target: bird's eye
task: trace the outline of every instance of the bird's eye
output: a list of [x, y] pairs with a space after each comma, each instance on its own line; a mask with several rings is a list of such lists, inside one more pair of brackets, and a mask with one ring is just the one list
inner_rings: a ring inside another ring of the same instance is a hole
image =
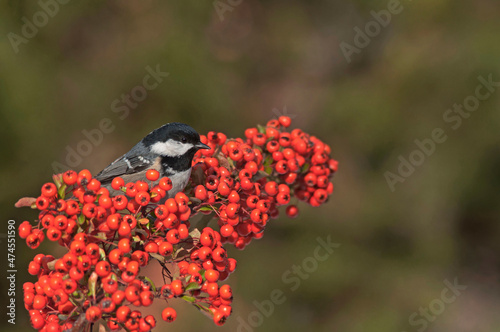
[[187, 142], [187, 138], [186, 137], [182, 137], [181, 140], [182, 143], [186, 143]]

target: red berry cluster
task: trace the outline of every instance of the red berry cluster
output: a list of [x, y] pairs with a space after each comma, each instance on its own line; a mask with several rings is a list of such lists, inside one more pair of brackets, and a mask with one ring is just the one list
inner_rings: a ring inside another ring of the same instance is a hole
[[190, 195], [200, 200], [197, 210], [207, 213], [214, 211], [217, 215], [223, 242], [233, 243], [239, 249], [243, 249], [253, 238], [260, 239], [269, 219], [275, 219], [279, 216], [278, 206], [288, 205], [285, 212], [290, 218], [299, 215], [297, 206], [290, 203], [293, 196], [314, 206], [318, 206], [324, 203], [333, 191], [333, 183], [329, 182], [337, 167], [338, 162], [330, 158], [331, 148], [317, 138], [309, 135], [298, 129], [294, 129], [290, 132], [285, 131], [291, 124], [290, 117], [282, 116], [278, 119], [269, 121], [265, 127], [250, 128], [245, 131], [246, 140], [241, 138], [228, 140], [224, 134], [212, 132], [202, 138], [202, 142], [210, 146], [211, 150], [201, 150], [195, 155], [193, 170], [193, 182], [197, 184]]
[[[143, 317], [140, 311], [129, 307], [149, 307], [156, 298], [169, 303], [162, 313], [162, 318], [168, 322], [175, 321], [177, 313], [169, 304], [176, 297], [192, 304], [212, 317], [216, 325], [222, 325], [231, 314], [232, 293], [230, 285], [220, 284], [236, 269], [236, 260], [228, 257], [224, 244], [228, 242], [242, 250], [253, 238], [261, 238], [268, 220], [279, 216], [278, 206], [287, 205], [286, 214], [291, 217], [298, 216], [298, 207], [289, 204], [293, 196], [316, 207], [325, 202], [334, 189], [330, 180], [337, 167], [337, 162], [330, 158], [330, 148], [318, 139], [297, 129], [287, 132], [290, 122], [288, 116], [267, 122], [267, 126], [247, 129], [244, 139], [227, 139], [224, 134], [211, 132], [200, 138], [212, 149], [199, 151], [194, 159], [191, 181], [187, 188], [172, 198], [165, 199], [167, 192], [173, 187], [169, 178], [161, 178], [156, 170], [148, 170], [145, 181], [126, 183], [119, 176], [112, 181], [111, 187], [122, 194], [113, 195], [87, 170], [66, 172], [53, 177], [54, 181], [43, 185], [40, 196], [33, 200], [33, 207], [40, 210], [36, 225], [25, 220], [19, 227], [19, 234], [33, 250], [46, 238], [58, 243], [68, 251], [59, 258], [42, 254], [37, 254], [28, 266], [28, 272], [39, 279], [33, 283], [29, 282], [24, 285], [24, 304], [30, 315], [32, 327], [41, 331], [60, 331], [68, 329], [90, 329], [95, 322], [104, 321], [111, 330], [125, 328], [131, 331], [148, 331], [155, 327], [156, 319], [150, 315]], [[152, 261], [157, 261], [162, 266], [164, 285], [156, 286], [150, 278], [141, 274], [141, 269]], [[205, 225], [213, 216], [218, 220], [219, 231]], [[191, 226], [194, 214], [204, 215], [198, 225]]]

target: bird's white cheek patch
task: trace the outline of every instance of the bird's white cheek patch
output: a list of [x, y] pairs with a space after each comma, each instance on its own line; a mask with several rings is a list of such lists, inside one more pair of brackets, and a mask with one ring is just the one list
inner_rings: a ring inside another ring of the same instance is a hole
[[194, 146], [190, 143], [183, 143], [169, 139], [167, 142], [158, 142], [154, 143], [151, 147], [151, 151], [160, 155], [165, 156], [175, 157], [180, 156], [184, 154]]

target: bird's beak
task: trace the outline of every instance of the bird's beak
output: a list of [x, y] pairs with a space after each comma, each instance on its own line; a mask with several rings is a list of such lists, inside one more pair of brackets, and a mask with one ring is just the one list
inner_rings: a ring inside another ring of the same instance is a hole
[[199, 149], [212, 149], [209, 146], [203, 143], [200, 142], [195, 146]]

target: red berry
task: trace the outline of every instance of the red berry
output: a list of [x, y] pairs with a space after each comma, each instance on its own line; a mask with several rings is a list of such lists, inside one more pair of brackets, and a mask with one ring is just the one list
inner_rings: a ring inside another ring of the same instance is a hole
[[162, 319], [167, 322], [174, 322], [177, 316], [176, 310], [170, 307], [166, 307], [162, 312]]
[[150, 291], [144, 291], [140, 293], [140, 297], [141, 303], [143, 306], [150, 306], [153, 302], [154, 298], [154, 294]]
[[131, 228], [129, 224], [125, 221], [122, 221], [119, 226], [118, 233], [121, 237], [130, 237], [131, 232]]
[[206, 291], [209, 296], [214, 297], [218, 296], [219, 292], [219, 287], [217, 283], [213, 282], [207, 284], [207, 288]]
[[87, 185], [87, 189], [92, 190], [97, 192], [101, 187], [101, 182], [96, 179], [92, 179]]
[[69, 270], [69, 274], [70, 278], [74, 280], [74, 281], [78, 281], [82, 279], [84, 276], [84, 272], [78, 267], [73, 267]]
[[128, 286], [125, 290], [125, 295], [126, 299], [130, 302], [133, 302], [139, 299], [140, 295], [139, 289], [137, 287], [133, 286]]
[[154, 242], [150, 242], [145, 245], [144, 250], [149, 253], [158, 253], [158, 245]]
[[61, 231], [58, 229], [54, 227], [50, 227], [47, 231], [47, 238], [52, 241], [56, 241], [60, 239], [61, 237]]
[[275, 196], [278, 192], [278, 184], [274, 181], [268, 181], [265, 185], [264, 187], [264, 191], [270, 196]]
[[101, 261], [97, 263], [95, 267], [95, 271], [101, 278], [105, 278], [106, 277], [110, 274], [111, 270], [110, 264], [106, 261]]
[[290, 126], [291, 124], [291, 118], [287, 116], [280, 116], [278, 119], [279, 123], [284, 127], [286, 128]]
[[146, 178], [151, 181], [155, 181], [159, 179], [160, 174], [157, 170], [151, 169], [149, 169], [146, 173]]
[[281, 160], [277, 162], [275, 166], [275, 169], [278, 174], [284, 174], [288, 172], [289, 170], [288, 165], [286, 160]]
[[172, 229], [168, 231], [165, 238], [166, 238], [166, 240], [172, 244], [176, 244], [180, 242], [180, 238], [179, 233], [177, 229]]
[[95, 322], [101, 318], [101, 310], [99, 307], [95, 306], [92, 306], [88, 308], [86, 312], [86, 319], [91, 322]]
[[221, 298], [227, 300], [231, 300], [233, 296], [232, 294], [232, 290], [230, 286], [230, 285], [227, 285], [227, 284], [220, 287], [219, 292]]
[[205, 277], [207, 281], [212, 283], [213, 282], [217, 282], [219, 279], [219, 275], [220, 275], [218, 271], [213, 269], [209, 269], [205, 271]]
[[171, 243], [166, 241], [164, 241], [160, 243], [158, 249], [158, 253], [163, 256], [169, 256], [173, 251], [173, 247]]
[[280, 192], [276, 197], [276, 202], [280, 205], [284, 205], [288, 204], [290, 200], [290, 196], [289, 194], [284, 192]]
[[37, 313], [35, 314], [30, 316], [31, 323], [34, 328], [40, 330], [44, 327], [45, 323], [46, 323], [44, 318], [43, 318], [41, 314]]
[[288, 217], [292, 218], [296, 218], [298, 216], [299, 212], [298, 208], [294, 205], [289, 205], [286, 209], [286, 213]]
[[181, 280], [176, 279], [178, 280], [173, 280], [171, 283], [171, 289], [173, 293], [175, 296], [179, 296], [183, 294], [184, 290], [183, 284], [182, 284]]
[[201, 200], [201, 201], [205, 201], [207, 198], [207, 192], [206, 188], [202, 185], [198, 185], [195, 189], [195, 197]]
[[36, 201], [36, 205], [39, 210], [44, 210], [48, 208], [50, 203], [49, 199], [47, 197], [43, 196], [39, 196]]
[[227, 225], [222, 226], [220, 230], [221, 235], [225, 237], [229, 237], [232, 233], [234, 230], [233, 226], [229, 224], [225, 224]]
[[117, 210], [122, 210], [126, 208], [128, 203], [128, 200], [125, 195], [118, 195], [112, 198], [113, 203], [113, 207]]
[[253, 136], [252, 140], [255, 145], [259, 146], [263, 146], [265, 144], [266, 140], [267, 139], [265, 134], [261, 133], [257, 133], [257, 134]]
[[125, 295], [124, 291], [120, 290], [116, 290], [112, 295], [112, 300], [116, 306], [121, 305], [125, 299]]
[[118, 308], [116, 312], [116, 317], [119, 322], [124, 323], [128, 318], [130, 314], [131, 310], [128, 306], [122, 306]]
[[115, 265], [118, 265], [122, 259], [123, 257], [123, 252], [119, 249], [113, 249], [108, 255], [109, 262]]
[[216, 311], [214, 314], [213, 319], [214, 323], [218, 326], [222, 326], [226, 321], [227, 319], [227, 315], [219, 311]]
[[51, 198], [57, 194], [57, 188], [54, 183], [47, 183], [42, 186], [41, 193], [42, 195], [48, 198]]
[[109, 195], [101, 195], [98, 200], [98, 204], [102, 207], [106, 208], [104, 209], [109, 209], [113, 204], [113, 202]]
[[41, 242], [40, 237], [36, 234], [38, 233], [32, 233], [26, 237], [26, 242], [29, 248], [34, 249], [35, 249], [39, 246]]
[[31, 261], [28, 266], [28, 273], [32, 275], [37, 275], [40, 271], [40, 264], [33, 261]]
[[172, 189], [172, 182], [169, 177], [164, 177], [160, 179], [159, 186], [162, 189], [166, 191], [168, 191]]
[[210, 190], [214, 191], [217, 189], [219, 182], [219, 180], [216, 175], [211, 175], [207, 177], [205, 183], [205, 187]]
[[18, 231], [19, 235], [22, 239], [26, 239], [31, 232], [32, 227], [30, 223], [27, 221], [23, 221], [19, 226]]
[[145, 191], [141, 191], [135, 196], [135, 200], [139, 205], [144, 206], [148, 205], [150, 201], [151, 198], [149, 193]]
[[33, 308], [39, 310], [44, 309], [47, 303], [46, 297], [43, 295], [35, 295], [34, 299], [33, 300], [33, 305], [32, 303]]
[[120, 190], [125, 184], [124, 179], [120, 177], [116, 177], [112, 180], [111, 185], [111, 187], [116, 190]]
[[76, 172], [72, 170], [69, 170], [63, 173], [63, 180], [65, 184], [69, 186], [75, 184], [77, 180], [78, 176]]
[[249, 128], [245, 130], [245, 136], [250, 139], [254, 137], [258, 132], [257, 128]]
[[130, 240], [127, 238], [122, 238], [118, 243], [118, 248], [121, 252], [125, 254], [130, 252], [131, 251]]
[[317, 178], [316, 174], [310, 172], [304, 177], [304, 181], [306, 185], [311, 187], [316, 185], [317, 179]]
[[85, 186], [91, 181], [92, 177], [91, 172], [88, 170], [86, 169], [79, 171], [77, 181], [79, 185], [84, 186]]

